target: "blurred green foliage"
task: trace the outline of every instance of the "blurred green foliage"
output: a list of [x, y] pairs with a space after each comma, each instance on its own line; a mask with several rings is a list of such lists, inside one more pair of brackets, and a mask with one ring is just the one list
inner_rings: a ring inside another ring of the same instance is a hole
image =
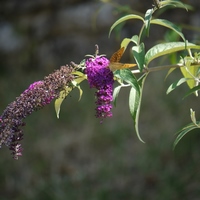
[[[165, 83], [160, 84], [166, 73], [157, 72], [148, 76], [143, 97], [140, 126], [142, 137], [147, 144], [142, 144], [135, 135], [127, 104], [128, 91], [123, 91], [117, 102], [117, 108], [113, 109], [114, 115], [112, 119], [106, 119], [101, 125], [94, 115], [94, 91], [90, 90], [86, 83], [83, 87], [84, 91], [83, 98], [78, 102], [79, 92], [74, 90], [63, 103], [59, 121], [56, 117], [53, 103], [42, 110], [34, 113], [26, 119], [25, 133], [23, 142], [24, 152], [23, 156], [17, 162], [11, 158], [9, 150], [4, 147], [0, 150], [0, 200], [6, 200], [63, 200], [67, 199], [74, 200], [130, 200], [134, 199], [143, 200], [155, 200], [200, 199], [200, 175], [199, 166], [200, 162], [199, 131], [194, 131], [183, 139], [173, 152], [172, 145], [175, 135], [172, 134], [184, 124], [190, 122], [187, 105], [191, 104], [194, 108], [198, 108], [199, 104], [194, 97], [182, 101], [181, 97], [186, 93], [187, 87], [183, 86], [174, 93], [166, 96], [165, 92], [169, 83], [180, 75], [176, 72], [169, 77]], [[51, 72], [40, 69], [25, 70], [18, 65], [8, 70], [1, 59], [0, 96], [1, 100], [0, 111], [4, 110], [7, 104], [11, 102], [30, 84]], [[24, 59], [32, 56], [28, 52]]]

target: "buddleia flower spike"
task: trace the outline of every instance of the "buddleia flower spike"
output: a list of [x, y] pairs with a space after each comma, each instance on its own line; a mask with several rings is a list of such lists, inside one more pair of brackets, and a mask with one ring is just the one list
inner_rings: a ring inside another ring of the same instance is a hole
[[96, 88], [97, 90], [95, 94], [96, 96], [96, 117], [102, 119], [107, 117], [111, 117], [112, 115], [111, 108], [112, 110], [112, 105], [111, 103], [113, 99], [113, 85], [114, 83], [113, 74], [109, 67], [108, 68], [110, 61], [103, 55], [98, 55], [99, 51], [98, 47], [96, 44], [96, 49], [95, 56], [93, 56], [87, 59], [85, 63], [86, 67], [85, 73], [87, 74], [87, 78], [90, 86], [92, 88]]

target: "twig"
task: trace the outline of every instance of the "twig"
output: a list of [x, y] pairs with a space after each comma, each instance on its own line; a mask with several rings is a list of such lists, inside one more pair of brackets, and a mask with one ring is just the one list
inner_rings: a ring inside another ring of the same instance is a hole
[[[148, 73], [156, 71], [165, 70], [165, 69], [178, 68], [186, 66], [183, 64], [177, 64], [175, 65], [168, 65], [158, 66], [150, 68], [144, 68], [142, 72], [138, 69], [139, 70], [132, 70], [133, 75], [134, 74], [141, 73]], [[191, 66], [194, 66], [199, 67], [200, 65], [200, 64], [194, 64]]]

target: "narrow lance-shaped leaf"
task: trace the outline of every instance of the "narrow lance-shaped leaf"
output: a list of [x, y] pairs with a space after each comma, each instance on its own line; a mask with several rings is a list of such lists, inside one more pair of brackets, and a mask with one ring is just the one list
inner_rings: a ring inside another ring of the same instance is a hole
[[196, 116], [195, 115], [195, 111], [192, 110], [194, 109], [190, 109], [190, 114], [192, 122], [197, 126], [198, 126], [197, 123]]
[[144, 67], [145, 55], [145, 50], [144, 43], [142, 43], [138, 46], [133, 46], [132, 49], [134, 57], [135, 60], [137, 64], [140, 71], [142, 72]]
[[[187, 78], [188, 78], [187, 85], [188, 83], [189, 88], [192, 88], [198, 85], [198, 81], [197, 83], [196, 78], [198, 78], [198, 71], [200, 66], [196, 66], [192, 65], [192, 60], [190, 59], [184, 59], [184, 67], [181, 67], [181, 71], [184, 77]], [[198, 95], [197, 91], [196, 93], [195, 93], [197, 97]]]
[[139, 39], [138, 35], [134, 35], [133, 37], [132, 35], [131, 41], [137, 45], [138, 45], [139, 41]]
[[168, 94], [178, 87], [179, 86], [189, 80], [188, 78], [181, 78], [181, 79], [171, 84], [167, 90], [166, 94], [167, 93]]
[[165, 81], [167, 78], [176, 68], [170, 68], [168, 71], [166, 76], [165, 77]]
[[138, 91], [134, 88], [132, 87], [130, 91], [129, 98], [129, 107], [131, 115], [133, 120], [136, 133], [140, 141], [144, 142], [141, 138], [139, 133], [138, 122], [139, 115], [140, 99], [140, 91]]
[[131, 38], [124, 38], [122, 42], [121, 43], [121, 48], [125, 47], [124, 48], [124, 52], [131, 41], [132, 42], [136, 44], [137, 46], [138, 42], [138, 38], [139, 40], [138, 35], [135, 35]]
[[116, 105], [117, 97], [118, 97], [120, 90], [122, 87], [122, 85], [118, 85], [120, 86], [115, 87], [113, 93], [113, 101], [115, 107]]
[[[179, 131], [178, 131], [177, 135], [178, 135], [175, 140], [173, 146], [174, 149], [176, 146], [179, 142], [186, 134], [194, 129], [198, 128], [200, 128], [193, 123], [191, 123], [189, 124], [184, 127]], [[199, 123], [198, 121], [197, 123]]]
[[149, 23], [154, 24], [155, 24], [163, 26], [168, 28], [176, 32], [183, 40], [184, 42], [185, 40], [185, 38], [179, 27], [171, 22], [167, 20], [163, 19], [154, 19]]
[[[171, 42], [167, 43], [164, 43], [153, 46], [152, 48], [148, 50], [145, 56], [145, 64], [147, 65], [153, 60], [158, 57], [172, 53], [179, 51], [185, 50], [186, 48], [185, 43], [183, 42]], [[200, 46], [192, 43], [187, 43], [187, 49], [200, 49]]]
[[146, 36], [149, 36], [150, 24], [152, 18], [153, 10], [154, 9], [148, 9], [146, 13], [145, 14], [145, 28]]
[[189, 93], [188, 91], [184, 97], [185, 98], [190, 95], [196, 93], [194, 92], [198, 92], [199, 89], [200, 91], [200, 85], [196, 86], [189, 90]]
[[129, 14], [131, 15], [127, 15], [117, 20], [111, 27], [109, 33], [109, 38], [112, 31], [116, 26], [125, 21], [133, 19], [138, 19], [143, 21], [144, 23], [144, 20], [141, 16], [133, 14]]
[[124, 38], [122, 42], [121, 43], [121, 48], [125, 47], [124, 48], [124, 52], [125, 51], [128, 45], [131, 41], [131, 39], [129, 38]]
[[72, 81], [72, 86], [70, 87], [66, 86], [65, 89], [60, 92], [60, 94], [59, 98], [56, 99], [55, 102], [54, 106], [55, 108], [57, 118], [59, 118], [60, 110], [61, 105], [63, 101], [73, 89], [75, 87], [77, 87], [79, 90], [79, 100], [81, 99], [83, 91], [82, 90], [79, 85], [82, 81], [86, 79], [86, 77], [82, 72], [77, 71], [72, 74], [78, 75], [78, 77]]
[[138, 90], [134, 87], [131, 88], [129, 98], [129, 107], [130, 111], [134, 124], [135, 129], [137, 136], [138, 137], [140, 141], [144, 143], [144, 142], [140, 136], [139, 129], [139, 119], [140, 109], [142, 97], [143, 86], [146, 78], [147, 76], [148, 75], [144, 75], [141, 80], [141, 82], [139, 86], [139, 90]]
[[73, 87], [70, 87], [66, 86], [66, 88], [60, 92], [60, 94], [59, 99], [58, 97], [55, 101], [55, 105], [54, 103], [57, 118], [59, 119], [60, 108], [63, 101], [68, 94], [72, 91]]
[[122, 70], [118, 70], [114, 72], [114, 76], [119, 79], [121, 79], [121, 80], [126, 82], [130, 84], [132, 87], [136, 88], [137, 91], [141, 91], [139, 90], [140, 88], [139, 86], [136, 78], [132, 73], [130, 69], [124, 69]]
[[193, 123], [191, 123], [182, 128], [177, 134], [178, 134], [177, 139], [176, 137], [173, 147], [174, 145], [174, 149], [175, 148], [179, 141], [189, 132], [194, 129], [199, 128], [200, 128], [200, 122], [196, 120], [195, 111], [192, 110], [194, 109], [190, 109], [190, 116]]
[[85, 79], [79, 78], [76, 79], [72, 81], [73, 86], [79, 90], [79, 97], [78, 101], [80, 101], [82, 96], [83, 92], [79, 84], [79, 83], [83, 81]]
[[188, 9], [192, 10], [192, 6], [191, 6], [187, 4], [183, 4], [183, 3], [179, 1], [172, 0], [168, 1], [170, 0], [163, 0], [165, 1], [161, 1], [159, 2], [160, 8], [162, 7], [169, 6], [173, 6], [177, 8], [182, 8], [188, 10], [190, 10]]

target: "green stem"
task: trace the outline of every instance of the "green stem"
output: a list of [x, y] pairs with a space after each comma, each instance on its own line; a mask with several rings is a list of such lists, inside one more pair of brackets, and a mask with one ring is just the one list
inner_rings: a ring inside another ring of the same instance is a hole
[[[177, 64], [175, 65], [168, 65], [158, 66], [150, 68], [146, 69], [148, 68], [143, 68], [145, 69], [141, 72], [138, 70], [132, 70], [133, 75], [134, 74], [141, 73], [148, 73], [158, 71], [167, 69], [176, 68], [184, 67], [186, 65], [182, 64]], [[199, 67], [199, 64], [195, 64], [191, 65], [194, 66]]]

